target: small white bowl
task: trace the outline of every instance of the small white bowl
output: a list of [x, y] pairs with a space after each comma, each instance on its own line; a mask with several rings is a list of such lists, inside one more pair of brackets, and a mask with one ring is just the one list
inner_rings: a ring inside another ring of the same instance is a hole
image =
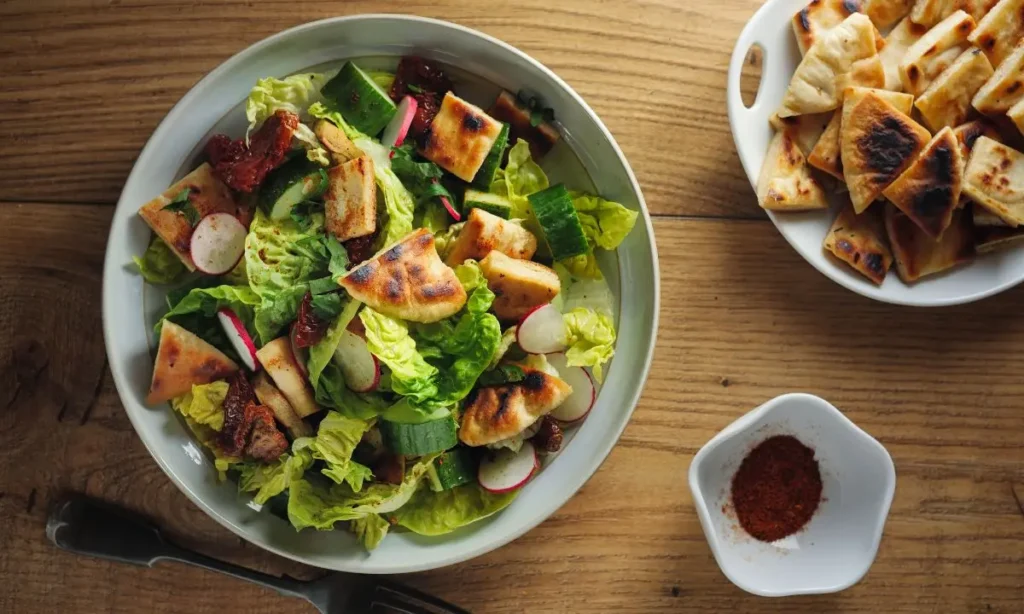
[[[717, 563], [729, 580], [744, 590], [757, 595], [771, 597], [839, 592], [853, 585], [866, 574], [875, 557], [894, 493], [896, 477], [893, 461], [884, 447], [827, 401], [809, 394], [788, 394], [773, 399], [729, 425], [704, 446], [693, 459], [689, 472], [689, 483], [702, 526]], [[784, 434], [792, 435], [815, 451], [823, 483], [822, 502], [809, 523], [800, 532], [770, 545], [754, 539], [740, 527], [731, 506], [731, 479], [745, 456], [765, 438]]]

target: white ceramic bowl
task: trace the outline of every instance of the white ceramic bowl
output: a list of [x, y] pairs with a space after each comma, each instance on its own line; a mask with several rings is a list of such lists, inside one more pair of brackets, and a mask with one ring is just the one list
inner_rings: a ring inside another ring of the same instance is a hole
[[[755, 187], [772, 133], [768, 119], [779, 107], [792, 76], [801, 58], [791, 26], [792, 18], [809, 0], [768, 0], [747, 23], [735, 46], [729, 69], [727, 95], [729, 117], [736, 148], [751, 185]], [[831, 212], [783, 213], [768, 212], [769, 216], [785, 239], [813, 266], [835, 282], [862, 295], [884, 302], [916, 306], [941, 306], [972, 302], [1009, 289], [1024, 280], [1024, 250], [1016, 249], [980, 256], [971, 264], [907, 285], [892, 270], [880, 287], [875, 285], [845, 265], [827, 255], [822, 248], [822, 242], [837, 212], [834, 206]], [[740, 78], [748, 51], [756, 45], [762, 48], [762, 74], [760, 88], [755, 103], [748, 109], [743, 103], [740, 91]]]
[[[423, 18], [387, 15], [367, 15], [331, 19], [303, 25], [273, 36], [237, 54], [206, 76], [171, 110], [142, 151], [126, 183], [113, 219], [104, 269], [103, 308], [105, 338], [110, 365], [120, 397], [137, 432], [161, 468], [194, 503], [236, 534], [271, 551], [314, 566], [363, 573], [404, 573], [435, 568], [469, 559], [508, 543], [544, 520], [567, 501], [596, 470], [618, 439], [637, 402], [650, 365], [658, 316], [658, 268], [651, 224], [636, 180], [617, 144], [596, 115], [571, 88], [544, 66], [505, 43], [458, 25]], [[552, 178], [583, 188], [589, 187], [642, 213], [639, 223], [617, 252], [606, 254], [601, 264], [616, 293], [620, 277], [631, 279], [631, 291], [620, 296], [618, 351], [594, 410], [567, 446], [503, 513], [442, 538], [426, 538], [407, 533], [392, 533], [373, 554], [366, 554], [346, 531], [297, 532], [286, 522], [270, 514], [252, 511], [233, 483], [218, 483], [212, 465], [167, 406], [148, 408], [142, 403], [151, 377], [152, 325], [160, 310], [160, 296], [130, 268], [131, 257], [144, 251], [151, 232], [136, 214], [137, 208], [188, 172], [207, 137], [218, 131], [240, 136], [245, 124], [242, 103], [258, 77], [283, 76], [325, 64], [339, 65], [344, 59], [359, 58], [369, 64], [396, 63], [399, 55], [416, 53], [450, 65], [458, 86], [465, 84], [471, 95], [494, 97], [500, 87], [531, 90], [556, 111], [566, 143], [561, 154], [552, 151]]]
[[[876, 554], [894, 493], [896, 477], [892, 459], [881, 444], [846, 418], [837, 408], [817, 397], [805, 394], [789, 394], [775, 398], [726, 427], [700, 450], [690, 465], [689, 483], [703, 530], [719, 566], [732, 583], [751, 593], [764, 596], [831, 593], [846, 589], [860, 580], [867, 572]], [[731, 481], [743, 458], [765, 438], [784, 434], [792, 435], [814, 450], [823, 481], [822, 502], [809, 523], [800, 532], [770, 545], [752, 538], [740, 527], [731, 506]]]

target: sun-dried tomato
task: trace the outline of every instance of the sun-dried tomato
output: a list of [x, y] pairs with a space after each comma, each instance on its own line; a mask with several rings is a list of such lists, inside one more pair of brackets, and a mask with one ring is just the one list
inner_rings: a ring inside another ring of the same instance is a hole
[[348, 240], [342, 243], [348, 254], [350, 264], [348, 265], [352, 268], [372, 257], [375, 252], [374, 246], [380, 231], [379, 225], [373, 234]]
[[216, 175], [230, 187], [240, 192], [251, 192], [262, 183], [268, 172], [281, 164], [290, 148], [293, 135], [299, 124], [299, 117], [287, 111], [279, 110], [265, 121], [259, 129], [251, 135], [248, 146], [243, 139], [233, 141], [225, 135], [214, 135], [207, 144], [205, 150]]
[[415, 94], [414, 97], [417, 101], [417, 109], [410, 127], [409, 132], [414, 138], [419, 138], [425, 133], [440, 110], [441, 102], [441, 95], [425, 91], [420, 93]]
[[396, 71], [396, 76], [389, 95], [397, 102], [407, 95], [411, 95], [417, 102], [417, 109], [409, 131], [413, 137], [419, 137], [427, 130], [440, 108], [441, 102], [446, 92], [452, 88], [452, 82], [438, 66], [420, 57], [408, 56], [401, 60]]
[[318, 317], [312, 307], [312, 294], [307, 292], [300, 304], [294, 330], [294, 337], [296, 346], [302, 348], [312, 347], [324, 338], [330, 323]]

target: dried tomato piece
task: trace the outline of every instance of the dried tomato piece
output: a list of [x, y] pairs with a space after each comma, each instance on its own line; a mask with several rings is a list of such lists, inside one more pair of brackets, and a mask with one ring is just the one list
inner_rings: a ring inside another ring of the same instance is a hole
[[299, 117], [287, 111], [279, 110], [265, 121], [263, 125], [251, 136], [247, 147], [243, 139], [233, 141], [225, 135], [216, 135], [207, 143], [206, 152], [215, 174], [230, 187], [240, 192], [251, 192], [262, 183], [268, 172], [281, 164], [290, 148], [293, 135], [299, 124]]
[[543, 416], [540, 427], [531, 440], [535, 445], [544, 451], [551, 453], [557, 452], [561, 447], [563, 440], [563, 433], [561, 428], [557, 422], [549, 416]]
[[425, 134], [434, 119], [440, 110], [441, 100], [441, 95], [425, 91], [420, 93], [415, 94], [414, 97], [418, 102], [417, 109], [410, 127], [409, 131], [412, 136], [417, 138]]
[[442, 96], [452, 88], [452, 82], [438, 65], [417, 56], [405, 56], [400, 61], [397, 67], [394, 81], [391, 88], [390, 94], [393, 100], [399, 102], [406, 94], [415, 94], [421, 92], [430, 92]]
[[248, 380], [242, 371], [238, 371], [229, 381], [229, 388], [223, 403], [224, 411], [224, 421], [220, 434], [220, 445], [229, 456], [239, 456], [244, 449], [251, 425], [246, 418], [246, 407], [256, 402], [255, 394]]
[[352, 268], [372, 257], [375, 252], [374, 247], [380, 232], [379, 224], [374, 233], [361, 237], [353, 238], [342, 243], [347, 251], [350, 263], [349, 267]]
[[251, 430], [245, 450], [246, 456], [265, 462], [274, 462], [289, 448], [288, 440], [278, 428], [271, 410], [267, 406], [251, 404], [246, 407], [247, 419], [251, 425]]
[[307, 292], [300, 304], [294, 330], [294, 336], [296, 347], [305, 348], [314, 346], [325, 336], [330, 323], [319, 318], [312, 308], [312, 294]]

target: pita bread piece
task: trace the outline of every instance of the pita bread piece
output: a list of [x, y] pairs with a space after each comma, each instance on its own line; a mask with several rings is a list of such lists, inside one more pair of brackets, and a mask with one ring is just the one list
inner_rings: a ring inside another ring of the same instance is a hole
[[793, 28], [801, 55], [805, 54], [824, 33], [843, 22], [846, 18], [860, 10], [860, 0], [812, 0], [806, 7], [798, 12], [792, 19]]
[[976, 229], [980, 227], [1009, 227], [1009, 225], [1000, 217], [992, 213], [983, 207], [979, 206], [973, 206], [972, 213], [973, 223]]
[[165, 208], [180, 194], [187, 189], [189, 203], [197, 215], [196, 221], [212, 213], [229, 213], [240, 217], [240, 208], [235, 201], [229, 188], [214, 175], [211, 167], [207, 162], [199, 167], [140, 208], [138, 213], [158, 236], [166, 243], [191, 272], [196, 270], [190, 255], [190, 245], [193, 227], [187, 217], [181, 213]]
[[888, 246], [883, 225], [875, 212], [870, 211], [858, 216], [854, 212], [851, 205], [845, 205], [837, 216], [824, 240], [823, 247], [828, 251], [876, 284], [881, 284], [892, 264], [893, 258]]
[[993, 69], [987, 57], [978, 48], [971, 48], [959, 57], [929, 85], [928, 89], [916, 100], [915, 105], [928, 128], [936, 132], [945, 127], [954, 127], [963, 123], [971, 111], [971, 102], [977, 92], [993, 74]]
[[916, 0], [862, 0], [861, 11], [867, 15], [878, 28], [885, 30], [906, 16], [909, 12], [915, 1]]
[[783, 130], [776, 133], [771, 141], [760, 174], [757, 186], [758, 201], [761, 207], [767, 210], [784, 211], [797, 211], [827, 208], [828, 204], [824, 188], [812, 175], [809, 166], [789, 130]]
[[964, 164], [959, 144], [951, 128], [945, 128], [937, 134], [908, 169], [894, 182], [883, 191], [883, 195], [933, 239], [938, 239], [950, 224], [954, 210], [958, 207], [961, 195]]
[[974, 235], [976, 251], [980, 254], [986, 254], [1012, 247], [1018, 244], [1024, 243], [1024, 227], [1013, 228], [1004, 226], [976, 226]]
[[881, 195], [882, 191], [900, 176], [911, 164], [930, 139], [928, 131], [875, 93], [869, 93], [860, 100], [852, 100], [844, 105], [841, 135], [841, 147], [843, 168], [855, 212], [862, 213]]
[[894, 257], [898, 274], [905, 283], [912, 283], [926, 276], [936, 274], [972, 260], [975, 254], [974, 242], [970, 217], [961, 210], [955, 212], [950, 226], [939, 241], [934, 240], [926, 234], [911, 220], [891, 205], [885, 207], [885, 224], [890, 246]]
[[930, 30], [909, 48], [899, 66], [901, 80], [905, 91], [916, 96], [921, 95], [935, 78], [953, 63], [969, 46], [968, 37], [976, 26], [975, 20], [961, 9], [951, 15]]
[[1001, 142], [1001, 137], [995, 125], [985, 119], [978, 119], [958, 126], [953, 130], [960, 145], [962, 156], [965, 162], [969, 159], [972, 151], [976, 142], [980, 137], [985, 136], [991, 139]]
[[788, 130], [790, 134], [803, 154], [809, 155], [826, 129], [833, 115], [832, 111], [827, 113], [802, 115], [784, 118], [780, 118], [777, 113], [770, 117], [769, 122], [776, 131]]
[[146, 398], [146, 405], [155, 405], [190, 392], [193, 385], [202, 385], [227, 378], [239, 369], [238, 365], [219, 350], [189, 331], [166, 319], [162, 325], [158, 351], [156, 356], [150, 390]]
[[886, 80], [885, 68], [880, 56], [876, 55], [853, 63], [850, 72], [837, 76], [835, 81], [837, 89], [842, 92], [851, 87], [884, 88]]
[[915, 22], [927, 27], [932, 27], [958, 10], [962, 10], [969, 14], [978, 22], [999, 0], [917, 0], [909, 17]]
[[1023, 137], [1024, 135], [1024, 99], [1013, 106], [1008, 112], [1008, 116], [1014, 123]]
[[340, 285], [355, 299], [388, 316], [410, 321], [424, 323], [436, 322], [457, 313], [467, 301], [467, 295], [453, 270], [442, 262], [436, 251], [434, 237], [427, 229], [419, 229], [410, 234], [383, 253], [357, 267], [339, 280]]
[[1011, 226], [1015, 227], [1024, 223], [1024, 154], [987, 137], [980, 137], [976, 142], [964, 174], [964, 191], [975, 203], [998, 215]]
[[984, 51], [994, 66], [998, 66], [1011, 55], [1015, 47], [1024, 37], [1024, 0], [1000, 0], [978, 23], [977, 27], [969, 38], [970, 42]]
[[524, 380], [499, 386], [477, 388], [466, 398], [458, 437], [467, 446], [483, 446], [516, 436], [546, 414], [566, 400], [572, 391], [572, 387], [559, 378], [539, 370], [523, 367]]
[[842, 98], [842, 90], [838, 89], [837, 78], [849, 72], [855, 63], [877, 54], [875, 27], [865, 15], [854, 13], [837, 26], [821, 35], [804, 57], [793, 76], [778, 114], [783, 117], [813, 113], [821, 113], [838, 108]]
[[914, 23], [910, 18], [905, 18], [892, 30], [886, 38], [886, 46], [879, 53], [886, 76], [884, 88], [893, 91], [903, 91], [903, 84], [899, 67], [911, 46], [927, 33], [928, 27]]
[[1024, 44], [1021, 44], [997, 67], [993, 75], [979, 90], [973, 100], [973, 105], [979, 112], [991, 115], [1006, 113], [1012, 106], [1024, 98]]

